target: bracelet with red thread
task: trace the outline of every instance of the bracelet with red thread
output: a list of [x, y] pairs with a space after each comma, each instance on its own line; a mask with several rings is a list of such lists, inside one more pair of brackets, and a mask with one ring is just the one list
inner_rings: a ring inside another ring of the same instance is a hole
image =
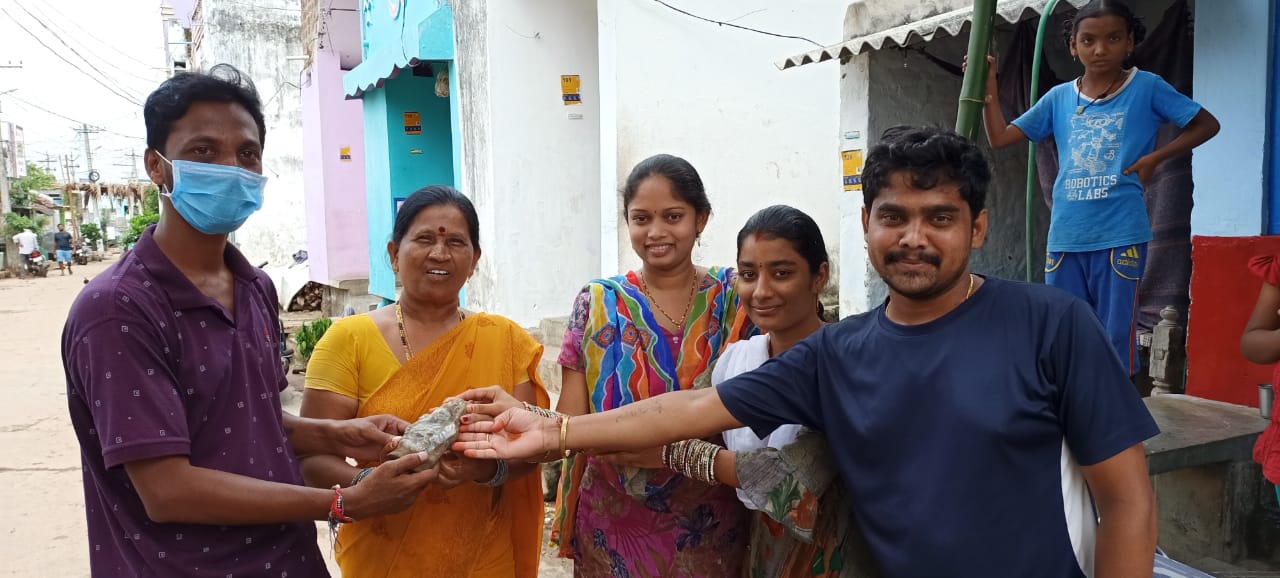
[[342, 491], [340, 485], [336, 485], [332, 488], [334, 491], [334, 497], [330, 507], [329, 520], [331, 524], [342, 523], [350, 523], [356, 520], [346, 515], [344, 509]]

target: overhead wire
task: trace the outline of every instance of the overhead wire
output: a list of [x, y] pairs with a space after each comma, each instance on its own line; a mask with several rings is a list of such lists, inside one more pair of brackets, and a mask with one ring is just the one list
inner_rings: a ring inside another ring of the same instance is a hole
[[96, 76], [85, 71], [48, 45], [38, 36], [16, 19], [0, 4], [0, 12], [7, 16], [12, 22], [34, 39], [43, 47], [55, 56], [82, 74], [88, 77], [116, 96], [132, 104], [140, 106], [143, 104], [135, 97], [127, 96], [116, 89], [108, 85]]
[[[71, 45], [39, 17], [26, 8], [24, 5], [14, 0], [13, 3], [50, 34], [77, 57], [92, 69], [101, 68], [90, 61], [74, 47]], [[111, 83], [119, 90], [130, 95], [136, 101], [135, 104], [140, 104], [140, 98], [118, 82], [110, 78]]]
[[[720, 21], [697, 15], [671, 5], [662, 0], [653, 0], [663, 6], [674, 11], [693, 18], [721, 26], [726, 26], [778, 38], [801, 40], [809, 43], [821, 48], [823, 45], [803, 36], [790, 35], [775, 33], [735, 24], [730, 21]], [[736, 20], [746, 16], [745, 15], [735, 19]]]
[[[47, 21], [48, 25], [52, 27], [55, 34], [61, 33], [60, 40], [67, 44], [64, 38], [69, 38], [75, 41], [81, 48], [101, 61], [101, 64], [133, 79], [133, 83], [142, 82], [151, 87], [157, 82], [157, 78], [144, 76], [130, 68], [112, 61], [102, 54], [100, 50], [86, 42], [82, 35], [62, 27], [57, 24], [59, 20], [68, 22], [83, 30], [75, 21], [58, 12], [58, 17], [52, 17], [38, 7], [31, 8]], [[139, 92], [133, 84], [125, 84], [120, 82], [115, 78], [111, 78], [114, 84], [132, 94]], [[110, 48], [114, 51], [137, 62], [142, 62], [129, 56], [122, 51], [94, 37], [86, 32], [85, 34]], [[107, 72], [104, 67], [84, 59], [94, 68]], [[159, 68], [143, 63], [145, 69]], [[15, 0], [15, 4], [26, 10], [22, 5]], [[50, 2], [46, 7], [52, 7]]]
[[42, 6], [52, 11], [63, 19], [82, 31], [86, 35], [121, 55], [145, 67], [152, 67], [155, 63], [147, 63], [117, 48], [111, 43], [104, 40], [96, 36], [89, 30], [83, 27], [73, 19], [68, 17], [63, 13], [57, 9], [55, 2], [47, 2]]
[[146, 141], [145, 137], [124, 134], [95, 124], [72, 118], [45, 108], [13, 94], [8, 92], [8, 94], [0, 95], [0, 99], [9, 98], [18, 101], [21, 105], [35, 109], [79, 125], [87, 125], [101, 130], [107, 133], [126, 138]]

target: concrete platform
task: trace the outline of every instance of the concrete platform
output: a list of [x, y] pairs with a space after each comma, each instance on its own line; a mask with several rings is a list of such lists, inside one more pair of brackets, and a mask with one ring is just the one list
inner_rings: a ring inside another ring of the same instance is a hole
[[[1252, 448], [1257, 437], [1266, 426], [1257, 409], [1182, 395], [1162, 395], [1144, 399], [1162, 432], [1146, 443], [1149, 471], [1158, 506], [1159, 544], [1171, 556], [1180, 560], [1221, 560], [1222, 567], [1209, 572], [1219, 577], [1274, 576], [1270, 573], [1252, 574], [1246, 572], [1275, 572], [1272, 562], [1280, 552], [1275, 539], [1276, 530], [1267, 520], [1267, 509], [1273, 507], [1274, 498], [1270, 486], [1262, 479], [1260, 466], [1252, 462]], [[1198, 563], [1192, 566], [1209, 570]]]
[[1144, 398], [1148, 409], [1161, 429], [1161, 433], [1146, 443], [1149, 471], [1152, 475], [1215, 463], [1251, 460], [1253, 444], [1268, 422], [1262, 419], [1257, 409], [1184, 395], [1173, 394]]

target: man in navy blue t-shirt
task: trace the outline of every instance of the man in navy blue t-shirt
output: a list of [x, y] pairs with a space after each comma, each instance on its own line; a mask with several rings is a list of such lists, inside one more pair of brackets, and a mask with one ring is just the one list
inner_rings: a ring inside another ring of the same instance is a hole
[[891, 129], [865, 162], [863, 223], [870, 261], [889, 287], [890, 299], [877, 309], [827, 326], [754, 370], [709, 389], [665, 394], [613, 411], [571, 418], [566, 431], [529, 413], [515, 411], [498, 418], [494, 432], [462, 435], [470, 456], [517, 458], [574, 448], [641, 449], [747, 425], [762, 437], [784, 424], [800, 424], [826, 433], [841, 478], [853, 498], [854, 515], [885, 575], [1014, 577], [1151, 576], [1156, 536], [1155, 508], [1142, 443], [1159, 432], [1090, 307], [1059, 289], [975, 275], [969, 269], [969, 252], [982, 247], [989, 223], [984, 203], [991, 172], [979, 148], [954, 133], [937, 129]]

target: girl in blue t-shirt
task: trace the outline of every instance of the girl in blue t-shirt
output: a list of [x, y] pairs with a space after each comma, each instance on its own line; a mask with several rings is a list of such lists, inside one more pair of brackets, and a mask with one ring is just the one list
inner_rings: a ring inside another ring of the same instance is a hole
[[[1066, 26], [1065, 35], [1072, 55], [1085, 69], [1084, 75], [1055, 87], [1023, 115], [1007, 125], [999, 104], [995, 60], [990, 55], [984, 121], [987, 136], [994, 149], [1029, 140], [1036, 142], [1054, 135], [1060, 165], [1054, 188], [1045, 273], [1047, 283], [1068, 291], [1091, 304], [1105, 326], [1114, 347], [1132, 376], [1138, 371], [1136, 322], [1138, 284], [1144, 269], [1147, 243], [1152, 237], [1142, 190], [1160, 163], [1186, 153], [1215, 135], [1220, 127], [1215, 117], [1156, 75], [1127, 65], [1136, 43], [1141, 41], [1146, 31], [1127, 6], [1116, 0], [1091, 0]], [[1181, 135], [1162, 147], [1155, 148], [1157, 129], [1168, 121], [1182, 127]]]

